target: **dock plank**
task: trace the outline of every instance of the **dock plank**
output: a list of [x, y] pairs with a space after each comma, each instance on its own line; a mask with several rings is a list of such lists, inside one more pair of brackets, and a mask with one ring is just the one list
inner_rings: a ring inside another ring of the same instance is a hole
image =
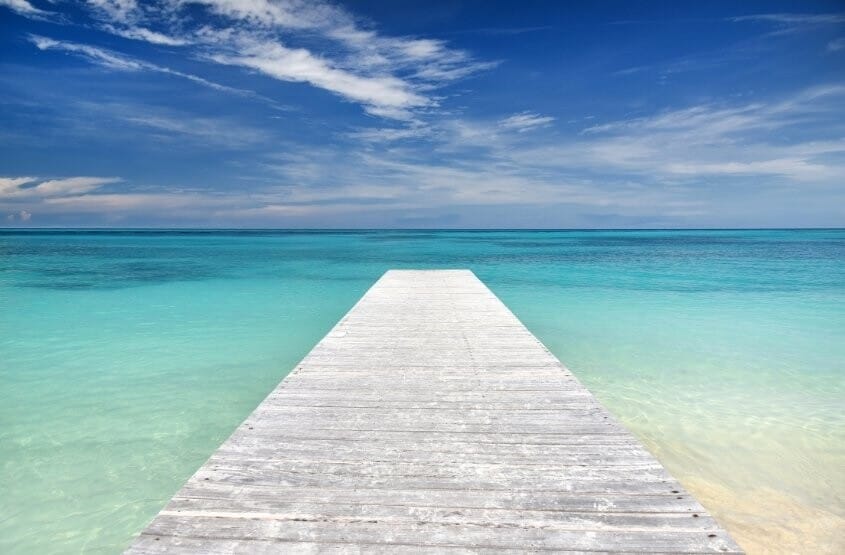
[[127, 553], [445, 553], [568, 552], [741, 553], [733, 539], [476, 277], [470, 270], [391, 271], [379, 280], [190, 479], [128, 549]]

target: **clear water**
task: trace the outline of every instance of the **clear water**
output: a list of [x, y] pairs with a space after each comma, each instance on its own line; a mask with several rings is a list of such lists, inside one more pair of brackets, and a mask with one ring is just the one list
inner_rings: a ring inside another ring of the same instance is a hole
[[845, 552], [845, 230], [807, 231], [493, 232], [118, 232], [0, 231], [0, 553], [118, 553], [232, 430], [386, 269], [471, 267], [583, 381], [751, 551]]

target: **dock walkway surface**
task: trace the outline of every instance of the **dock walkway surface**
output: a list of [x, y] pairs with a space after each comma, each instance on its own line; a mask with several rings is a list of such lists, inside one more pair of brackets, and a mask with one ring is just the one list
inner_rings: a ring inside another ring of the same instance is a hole
[[605, 552], [738, 553], [740, 549], [727, 533], [470, 270], [392, 270], [387, 272], [200, 468], [133, 543], [127, 553], [392, 553]]

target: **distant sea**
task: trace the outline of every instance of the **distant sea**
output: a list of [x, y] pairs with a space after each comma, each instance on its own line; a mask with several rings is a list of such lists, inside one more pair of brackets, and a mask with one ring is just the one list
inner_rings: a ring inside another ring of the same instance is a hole
[[0, 553], [119, 553], [199, 465], [376, 280], [388, 268], [471, 268], [518, 316], [751, 552], [845, 553], [845, 230], [675, 231], [142, 231], [2, 230], [0, 240]]

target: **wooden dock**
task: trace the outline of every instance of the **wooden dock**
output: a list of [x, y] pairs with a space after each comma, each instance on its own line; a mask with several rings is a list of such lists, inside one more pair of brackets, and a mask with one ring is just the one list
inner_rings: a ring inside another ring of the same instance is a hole
[[733, 539], [469, 270], [388, 271], [190, 479], [128, 549], [128, 553], [380, 553], [605, 552], [740, 553]]

